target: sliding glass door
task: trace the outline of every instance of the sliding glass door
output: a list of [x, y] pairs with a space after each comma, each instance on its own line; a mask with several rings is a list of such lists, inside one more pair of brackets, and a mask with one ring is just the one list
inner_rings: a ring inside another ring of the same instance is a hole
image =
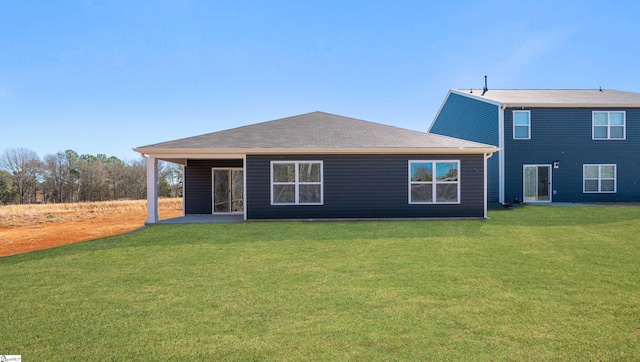
[[551, 165], [524, 165], [523, 174], [524, 174], [523, 189], [524, 202], [551, 202]]
[[244, 174], [243, 169], [235, 168], [224, 168], [226, 169], [213, 168], [213, 213], [242, 213], [244, 210]]

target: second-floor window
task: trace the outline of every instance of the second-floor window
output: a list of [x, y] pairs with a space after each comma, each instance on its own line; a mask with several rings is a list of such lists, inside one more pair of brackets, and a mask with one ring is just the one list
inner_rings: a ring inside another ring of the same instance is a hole
[[513, 139], [531, 139], [531, 123], [530, 125], [531, 116], [530, 111], [513, 111]]
[[625, 123], [625, 111], [594, 111], [592, 114], [592, 138], [595, 140], [624, 140], [626, 136]]

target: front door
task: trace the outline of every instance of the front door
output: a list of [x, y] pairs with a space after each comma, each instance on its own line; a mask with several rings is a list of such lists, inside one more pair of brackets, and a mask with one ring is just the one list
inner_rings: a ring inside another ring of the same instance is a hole
[[524, 165], [523, 196], [523, 202], [551, 202], [551, 165]]
[[242, 213], [244, 210], [244, 180], [243, 169], [235, 168], [224, 168], [226, 169], [213, 168], [213, 213]]

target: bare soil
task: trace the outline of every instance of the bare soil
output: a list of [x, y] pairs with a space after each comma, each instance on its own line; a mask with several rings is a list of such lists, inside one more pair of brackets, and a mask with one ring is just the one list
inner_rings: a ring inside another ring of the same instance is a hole
[[[73, 204], [21, 205], [0, 206], [0, 257], [28, 252], [130, 232], [143, 226], [146, 220], [146, 200], [137, 200], [135, 201], [119, 201]], [[159, 199], [159, 213], [160, 219], [182, 216], [182, 199]]]

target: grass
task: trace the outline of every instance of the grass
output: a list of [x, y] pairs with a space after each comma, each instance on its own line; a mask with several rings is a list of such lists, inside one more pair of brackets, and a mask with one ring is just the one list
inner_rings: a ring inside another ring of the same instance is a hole
[[536, 207], [528, 206], [506, 211], [490, 211], [490, 221], [317, 222], [174, 225], [157, 225], [134, 233], [0, 259], [0, 353], [21, 354], [25, 360], [67, 361], [72, 360], [230, 360], [234, 361], [463, 360], [638, 360], [640, 354], [640, 207]]

